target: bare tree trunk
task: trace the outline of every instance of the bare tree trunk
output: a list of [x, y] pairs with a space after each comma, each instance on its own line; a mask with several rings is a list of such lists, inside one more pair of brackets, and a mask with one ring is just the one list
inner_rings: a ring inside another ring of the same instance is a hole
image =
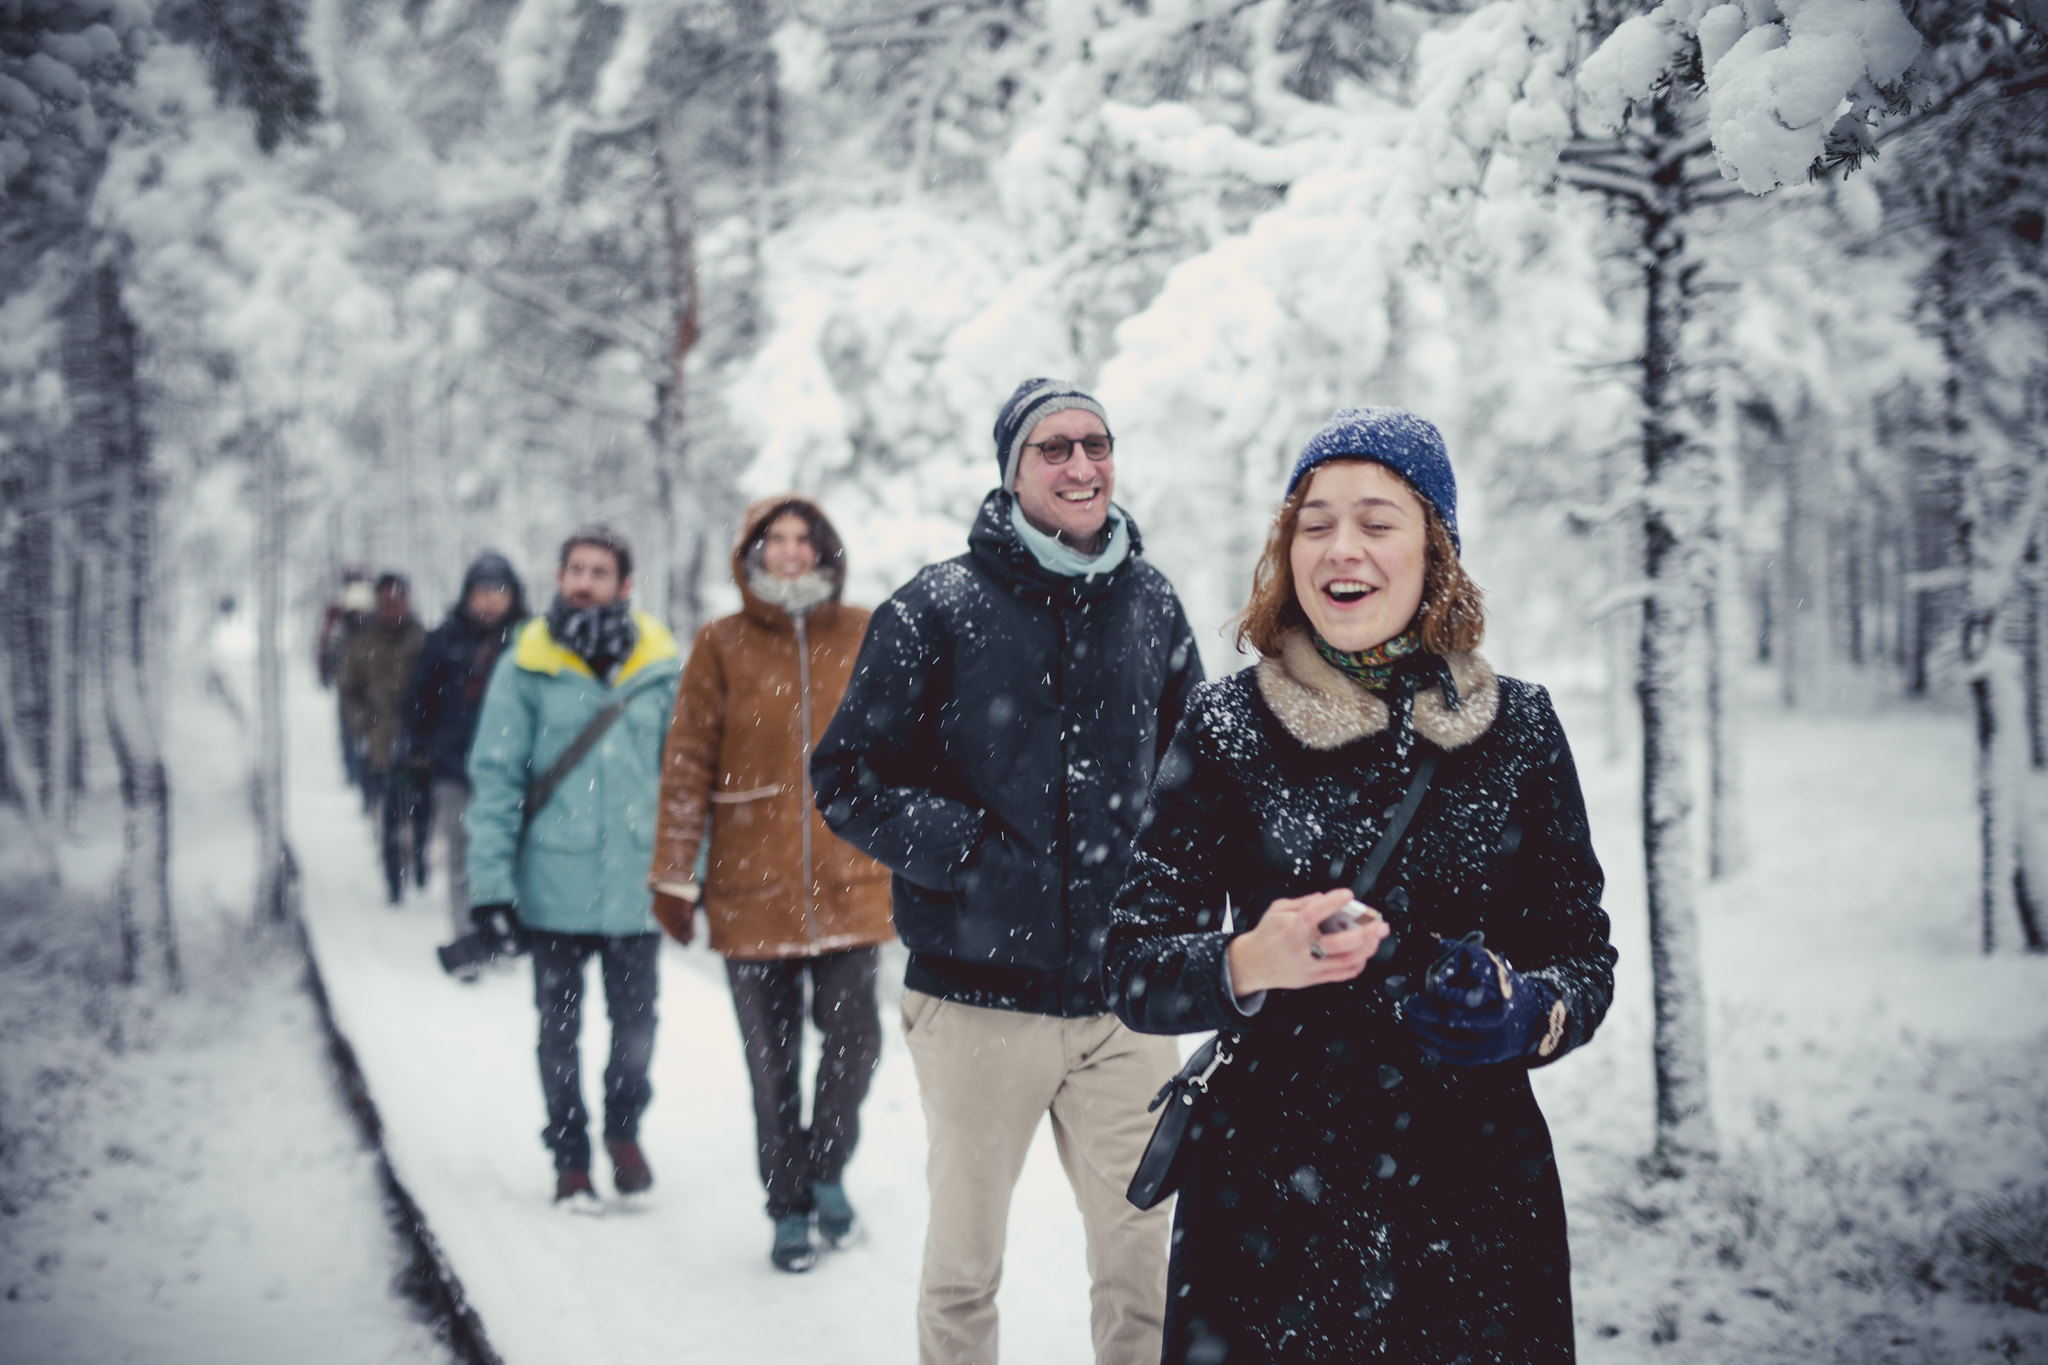
[[[1641, 369], [1644, 575], [1649, 588], [1643, 598], [1637, 684], [1642, 720], [1643, 783], [1642, 812], [1655, 1015], [1654, 1043], [1657, 1102], [1656, 1162], [1665, 1172], [1680, 1174], [1690, 1161], [1715, 1158], [1718, 1146], [1709, 1098], [1706, 1018], [1698, 927], [1691, 747], [1696, 735], [1685, 681], [1696, 593], [1686, 519], [1702, 493], [1689, 438], [1679, 426], [1684, 328], [1690, 308], [1683, 221], [1646, 205], [1640, 209], [1645, 315]], [[1658, 133], [1675, 145], [1680, 133], [1668, 102], [1658, 102]]]
[[152, 936], [170, 989], [182, 989], [182, 975], [169, 884], [170, 834], [169, 779], [144, 678], [152, 673], [147, 622], [149, 603], [150, 510], [138, 493], [141, 470], [132, 468], [119, 477], [112, 520], [114, 535], [105, 554], [111, 568], [105, 592], [108, 638], [104, 656], [109, 736], [118, 766], [124, 810], [124, 852], [116, 890], [117, 918], [122, 939], [123, 981], [140, 979], [143, 938]]
[[256, 461], [259, 496], [258, 552], [256, 557], [258, 657], [255, 795], [258, 820], [257, 914], [260, 919], [283, 921], [291, 914], [291, 860], [285, 836], [284, 726], [282, 678], [283, 571], [285, 551], [284, 466], [287, 454], [275, 433], [265, 431], [249, 444]]
[[48, 745], [45, 808], [50, 826], [60, 835], [69, 833], [74, 825], [76, 781], [75, 756], [76, 648], [75, 551], [72, 534], [73, 518], [69, 505], [71, 451], [59, 450], [51, 463], [50, 494], [53, 505], [48, 537], [48, 624], [45, 689], [48, 701]]
[[61, 869], [56, 850], [56, 836], [36, 795], [35, 775], [28, 766], [26, 746], [18, 725], [12, 681], [12, 660], [0, 656], [0, 749], [4, 749], [7, 783], [19, 802], [19, 808], [43, 874], [53, 887], [61, 884]]
[[663, 222], [667, 246], [672, 306], [652, 434], [656, 463], [656, 494], [668, 541], [668, 580], [662, 587], [670, 627], [686, 639], [693, 635], [704, 614], [700, 566], [707, 530], [702, 489], [692, 486], [688, 416], [687, 362], [699, 336], [700, 294], [696, 255], [696, 211], [684, 132], [666, 117], [656, 127], [658, 161], [663, 182]]
[[1711, 544], [1712, 566], [1709, 586], [1702, 598], [1705, 645], [1709, 776], [1708, 844], [1709, 877], [1718, 880], [1738, 872], [1746, 860], [1746, 841], [1742, 818], [1741, 742], [1738, 637], [1742, 588], [1741, 546], [1738, 534], [1741, 512], [1740, 466], [1732, 443], [1734, 432], [1726, 429], [1715, 450], [1716, 508]]

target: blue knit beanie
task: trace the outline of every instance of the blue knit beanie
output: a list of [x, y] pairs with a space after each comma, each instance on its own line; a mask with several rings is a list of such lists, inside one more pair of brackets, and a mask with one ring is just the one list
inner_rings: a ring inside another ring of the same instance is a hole
[[1039, 422], [1058, 411], [1077, 408], [1093, 413], [1108, 427], [1107, 414], [1096, 399], [1072, 384], [1048, 378], [1031, 378], [1020, 384], [1000, 410], [994, 428], [995, 451], [1001, 471], [1003, 490], [1011, 490], [1014, 486], [1024, 441]]
[[1441, 433], [1431, 422], [1399, 409], [1379, 405], [1339, 409], [1305, 446], [1294, 464], [1286, 489], [1288, 497], [1317, 467], [1336, 459], [1359, 459], [1381, 464], [1402, 476], [1435, 511], [1457, 549], [1462, 550], [1457, 523], [1455, 478]]

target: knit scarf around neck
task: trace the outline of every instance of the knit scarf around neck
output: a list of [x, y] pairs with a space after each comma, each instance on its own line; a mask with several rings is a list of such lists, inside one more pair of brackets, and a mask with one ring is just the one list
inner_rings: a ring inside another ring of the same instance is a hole
[[1411, 629], [1376, 646], [1360, 651], [1342, 651], [1331, 645], [1317, 632], [1313, 636], [1315, 647], [1323, 659], [1348, 677], [1375, 692], [1388, 690], [1401, 660], [1418, 652], [1422, 647], [1418, 629]]
[[606, 677], [612, 668], [631, 654], [638, 640], [637, 627], [632, 619], [630, 602], [622, 599], [605, 605], [578, 609], [557, 595], [544, 618], [551, 638], [581, 658], [599, 678]]

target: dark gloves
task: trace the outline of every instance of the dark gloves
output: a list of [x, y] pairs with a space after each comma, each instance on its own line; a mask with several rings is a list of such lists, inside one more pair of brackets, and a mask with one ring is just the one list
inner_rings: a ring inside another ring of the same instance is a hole
[[653, 894], [651, 914], [665, 933], [680, 944], [688, 945], [694, 937], [694, 917], [698, 902], [697, 898], [677, 895], [657, 889]]
[[1424, 990], [1403, 1001], [1402, 1018], [1427, 1052], [1455, 1065], [1484, 1065], [1530, 1056], [1549, 1057], [1562, 1041], [1565, 1006], [1550, 984], [1515, 971], [1502, 958], [1484, 948], [1482, 935], [1476, 931], [1451, 944], [1424, 974]]
[[514, 955], [524, 950], [524, 939], [513, 905], [506, 903], [490, 903], [471, 907], [471, 916], [479, 934], [490, 943], [497, 954]]

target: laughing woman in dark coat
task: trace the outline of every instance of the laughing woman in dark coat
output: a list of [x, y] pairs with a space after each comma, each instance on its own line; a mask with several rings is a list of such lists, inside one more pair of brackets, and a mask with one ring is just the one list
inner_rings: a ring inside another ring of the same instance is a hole
[[[1454, 481], [1440, 435], [1428, 422], [1388, 408], [1343, 410], [1303, 450], [1258, 570], [1241, 637], [1262, 656], [1257, 666], [1198, 689], [1157, 773], [1152, 823], [1140, 837], [1106, 946], [1105, 984], [1129, 1026], [1158, 1034], [1220, 1029], [1239, 1038], [1183, 1148], [1163, 1358], [1174, 1365], [1383, 1360], [1406, 1365], [1554, 1365], [1574, 1358], [1566, 1226], [1551, 1142], [1526, 1074], [1586, 1041], [1607, 1011], [1614, 958], [1583, 802], [1567, 743], [1544, 689], [1496, 674], [1475, 651], [1483, 625], [1478, 591], [1459, 566]], [[1371, 896], [1380, 918], [1324, 933], [1427, 753], [1438, 756], [1433, 782]]]

